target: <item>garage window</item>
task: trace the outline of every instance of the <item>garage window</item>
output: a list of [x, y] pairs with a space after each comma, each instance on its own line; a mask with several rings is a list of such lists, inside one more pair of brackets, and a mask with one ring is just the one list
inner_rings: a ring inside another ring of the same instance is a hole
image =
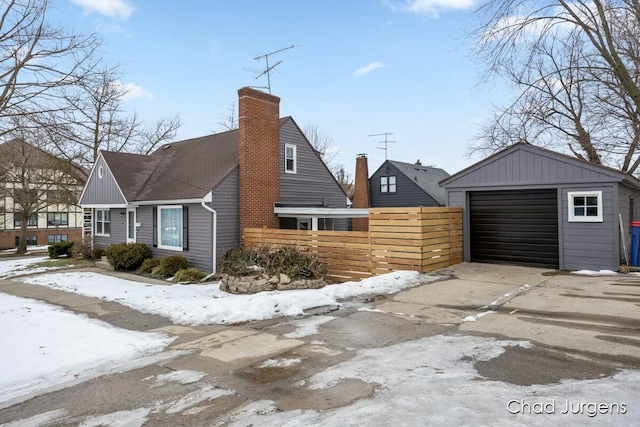
[[603, 222], [602, 207], [602, 191], [592, 191], [588, 192], [568, 192], [568, 222]]

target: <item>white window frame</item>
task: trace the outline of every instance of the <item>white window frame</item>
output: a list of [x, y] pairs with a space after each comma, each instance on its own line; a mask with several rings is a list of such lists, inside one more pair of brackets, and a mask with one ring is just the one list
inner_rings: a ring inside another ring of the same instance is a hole
[[380, 176], [380, 193], [397, 193], [397, 180], [396, 175], [386, 175], [384, 176]]
[[389, 193], [396, 193], [397, 191], [396, 181], [396, 177], [395, 175], [391, 175], [389, 176], [388, 177], [388, 185]]
[[[284, 159], [284, 165], [285, 173], [297, 174], [297, 146], [292, 144], [285, 144]], [[292, 170], [288, 168], [287, 160], [292, 160], [293, 166]], [[287, 154], [289, 148], [291, 148], [293, 152], [293, 154], [291, 158], [287, 156], [288, 152]]]
[[[602, 191], [577, 191], [575, 192], [567, 192], [568, 202], [568, 222], [603, 222], [603, 212]], [[574, 197], [597, 197], [597, 216], [586, 216], [586, 209], [584, 215], [575, 215]]]
[[[95, 215], [95, 219], [94, 223], [95, 231], [94, 235], [99, 236], [103, 236], [108, 237], [110, 236], [110, 232], [105, 234], [104, 229], [105, 229], [104, 224], [107, 223], [111, 224], [110, 217], [111, 219], [110, 213], [110, 209], [96, 209], [94, 213]], [[102, 220], [99, 222], [102, 223], [102, 232], [98, 234], [98, 212], [102, 212]], [[109, 220], [105, 221], [105, 217], [104, 213], [109, 211]]]
[[183, 205], [167, 205], [165, 206], [157, 206], [157, 247], [160, 249], [170, 250], [172, 251], [183, 252], [184, 240], [184, 235], [182, 235], [180, 246], [171, 246], [162, 244], [162, 229], [161, 212], [164, 210], [177, 210], [182, 218], [182, 222], [181, 226], [180, 233], [183, 233], [184, 227]]

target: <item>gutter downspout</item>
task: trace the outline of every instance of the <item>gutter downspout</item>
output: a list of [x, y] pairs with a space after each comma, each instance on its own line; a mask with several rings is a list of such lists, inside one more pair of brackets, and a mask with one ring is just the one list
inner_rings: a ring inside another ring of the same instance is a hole
[[217, 258], [216, 254], [217, 242], [217, 212], [206, 204], [206, 201], [203, 199], [201, 202], [202, 207], [207, 210], [213, 214], [213, 225], [212, 238], [213, 242], [212, 245], [212, 273], [204, 278], [207, 279], [216, 274], [217, 266]]

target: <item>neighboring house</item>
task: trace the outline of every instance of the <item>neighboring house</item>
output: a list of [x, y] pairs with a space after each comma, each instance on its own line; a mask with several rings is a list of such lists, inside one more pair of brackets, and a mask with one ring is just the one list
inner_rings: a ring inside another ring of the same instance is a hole
[[525, 143], [517, 143], [455, 174], [441, 182], [447, 193], [447, 205], [464, 207], [464, 261], [503, 263], [574, 270], [586, 269], [593, 270], [607, 269], [617, 270], [624, 255], [621, 241], [628, 239], [630, 222], [637, 219], [640, 183], [636, 178], [614, 169], [594, 164]]
[[373, 173], [369, 180], [370, 207], [415, 207], [419, 206], [430, 207], [446, 206], [446, 191], [440, 187], [439, 182], [448, 177], [448, 173], [442, 169], [430, 166], [423, 166], [419, 160], [413, 164], [391, 160], [387, 160]]
[[202, 270], [215, 271], [217, 258], [227, 250], [239, 246], [244, 228], [255, 227], [304, 229], [347, 229], [347, 196], [291, 117], [279, 118], [279, 98], [250, 88], [239, 89], [239, 129], [164, 145], [150, 156], [102, 151], [95, 163], [80, 200], [81, 206], [92, 209], [94, 245], [103, 248], [113, 243], [132, 242], [146, 243], [157, 257], [180, 254], [188, 258], [191, 264]]
[[18, 246], [23, 217], [27, 217], [27, 246], [45, 245], [63, 241], [80, 241], [82, 237], [83, 216], [82, 209], [76, 203], [87, 177], [87, 171], [82, 168], [54, 156], [20, 139], [13, 139], [0, 145], [0, 215], [0, 249], [13, 248]]

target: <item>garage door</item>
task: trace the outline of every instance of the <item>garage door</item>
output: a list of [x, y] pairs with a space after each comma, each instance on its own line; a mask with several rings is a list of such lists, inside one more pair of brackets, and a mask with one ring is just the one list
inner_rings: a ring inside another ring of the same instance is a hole
[[471, 192], [469, 197], [470, 213], [470, 238], [471, 260], [475, 262], [485, 262], [555, 268], [559, 268], [557, 191], [553, 189], [537, 190]]

